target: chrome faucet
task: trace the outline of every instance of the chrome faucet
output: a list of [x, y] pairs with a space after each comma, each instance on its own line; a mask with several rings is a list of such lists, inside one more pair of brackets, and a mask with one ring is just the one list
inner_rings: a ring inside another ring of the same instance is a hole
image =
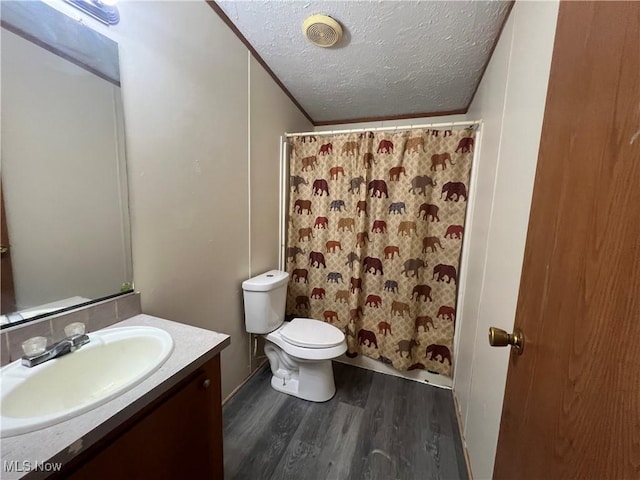
[[49, 360], [63, 356], [74, 351], [84, 345], [90, 342], [90, 338], [85, 334], [74, 334], [52, 345], [44, 350], [43, 352], [32, 355], [24, 355], [21, 360], [22, 365], [30, 368], [41, 364]]

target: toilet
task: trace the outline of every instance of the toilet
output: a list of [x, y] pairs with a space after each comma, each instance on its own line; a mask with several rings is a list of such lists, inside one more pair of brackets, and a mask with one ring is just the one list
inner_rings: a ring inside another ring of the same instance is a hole
[[272, 372], [271, 385], [275, 390], [310, 401], [323, 402], [332, 398], [336, 391], [331, 360], [343, 354], [347, 349], [345, 337], [342, 331], [332, 325], [317, 320], [305, 318], [296, 318], [289, 322], [284, 322], [288, 280], [289, 274], [282, 271], [272, 270], [242, 282], [244, 301], [246, 331], [250, 333], [261, 334], [265, 340], [265, 353], [268, 358]]

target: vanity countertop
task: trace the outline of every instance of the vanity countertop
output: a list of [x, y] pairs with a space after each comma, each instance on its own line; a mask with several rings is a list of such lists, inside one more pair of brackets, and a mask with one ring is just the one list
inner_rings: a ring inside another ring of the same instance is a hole
[[[54, 468], [57, 462], [66, 463], [137, 413], [154, 400], [177, 384], [206, 362], [220, 353], [230, 342], [230, 336], [143, 314], [139, 314], [109, 327], [138, 326], [149, 326], [163, 329], [173, 337], [174, 343], [173, 351], [165, 363], [155, 372], [141, 383], [105, 404], [67, 421], [36, 431], [0, 440], [1, 455], [0, 478], [8, 480], [24, 477], [37, 464], [45, 463], [44, 468]], [[41, 470], [31, 471], [29, 478], [44, 478], [49, 474]]]

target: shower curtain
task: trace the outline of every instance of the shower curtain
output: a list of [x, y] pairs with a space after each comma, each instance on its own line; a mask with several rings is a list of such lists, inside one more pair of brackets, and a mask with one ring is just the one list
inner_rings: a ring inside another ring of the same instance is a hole
[[475, 134], [473, 130], [414, 130], [400, 132], [370, 132], [325, 136], [293, 137], [290, 141], [290, 186], [286, 259], [286, 268], [290, 275], [287, 302], [287, 316], [313, 318], [334, 324], [345, 332], [349, 356], [365, 355], [402, 370], [424, 369], [451, 377], [459, 266]]

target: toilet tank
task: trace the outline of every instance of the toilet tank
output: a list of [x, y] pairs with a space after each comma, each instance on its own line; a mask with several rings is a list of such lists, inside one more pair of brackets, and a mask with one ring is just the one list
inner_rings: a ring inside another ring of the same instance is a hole
[[283, 271], [272, 270], [246, 280], [242, 284], [244, 300], [245, 322], [247, 332], [260, 334], [270, 332], [278, 328], [284, 321], [288, 279], [289, 274]]

